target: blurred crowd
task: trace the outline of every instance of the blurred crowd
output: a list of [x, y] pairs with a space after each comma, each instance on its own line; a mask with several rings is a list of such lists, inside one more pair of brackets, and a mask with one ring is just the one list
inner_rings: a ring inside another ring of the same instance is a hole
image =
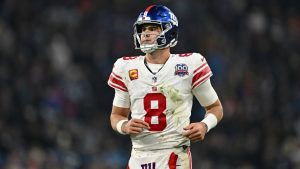
[[[152, 3], [147, 1], [127, 0], [50, 0], [21, 0], [1, 0], [0, 5], [0, 169], [124, 169], [130, 153], [131, 145], [129, 138], [117, 134], [111, 129], [109, 119], [114, 91], [105, 84], [117, 57], [142, 54], [133, 48], [133, 24], [139, 13]], [[176, 53], [199, 52], [206, 57], [213, 71], [212, 82], [223, 104], [224, 110], [224, 120], [207, 135], [204, 142], [192, 144], [193, 169], [300, 169], [300, 13], [300, 2], [296, 0], [191, 0], [164, 0], [160, 3], [167, 6], [178, 16], [180, 32], [178, 45], [171, 52]], [[191, 120], [198, 121], [203, 117], [203, 109], [195, 103]]]

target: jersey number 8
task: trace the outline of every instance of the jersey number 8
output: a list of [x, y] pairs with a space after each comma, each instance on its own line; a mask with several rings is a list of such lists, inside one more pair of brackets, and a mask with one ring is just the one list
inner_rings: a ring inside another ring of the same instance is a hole
[[165, 129], [167, 125], [166, 116], [163, 112], [166, 110], [166, 97], [161, 93], [148, 93], [144, 98], [144, 109], [146, 112], [145, 118], [144, 121], [148, 123], [150, 126], [149, 132], [150, 131], [161, 131]]

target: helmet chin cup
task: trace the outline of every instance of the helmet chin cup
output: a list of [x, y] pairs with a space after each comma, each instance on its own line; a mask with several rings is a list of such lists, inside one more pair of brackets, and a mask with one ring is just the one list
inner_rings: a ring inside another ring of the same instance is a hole
[[139, 46], [141, 47], [140, 48], [142, 52], [148, 54], [154, 52], [157, 48], [158, 50], [158, 48], [157, 44], [143, 44]]

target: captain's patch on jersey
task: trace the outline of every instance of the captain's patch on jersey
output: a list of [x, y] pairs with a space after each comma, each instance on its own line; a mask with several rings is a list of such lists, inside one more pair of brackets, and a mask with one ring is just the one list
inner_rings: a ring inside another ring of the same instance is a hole
[[182, 77], [189, 74], [188, 71], [188, 66], [186, 64], [180, 63], [182, 64], [177, 64], [175, 67], [175, 77], [177, 75], [181, 77]]
[[131, 69], [130, 71], [129, 69], [129, 74], [130, 80], [134, 80], [138, 79], [138, 69]]

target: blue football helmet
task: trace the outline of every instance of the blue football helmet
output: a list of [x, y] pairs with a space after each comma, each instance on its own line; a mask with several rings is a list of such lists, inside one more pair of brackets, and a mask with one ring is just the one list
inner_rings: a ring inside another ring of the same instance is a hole
[[[138, 17], [136, 22], [134, 24], [134, 39], [135, 49], [141, 49], [142, 52], [147, 53], [151, 53], [156, 50], [170, 47], [174, 47], [177, 43], [178, 35], [178, 22], [177, 18], [171, 10], [166, 7], [162, 5], [151, 5], [141, 12]], [[142, 26], [144, 24], [156, 24], [160, 26], [162, 31], [156, 40], [156, 43], [152, 44], [141, 44], [141, 40]]]

